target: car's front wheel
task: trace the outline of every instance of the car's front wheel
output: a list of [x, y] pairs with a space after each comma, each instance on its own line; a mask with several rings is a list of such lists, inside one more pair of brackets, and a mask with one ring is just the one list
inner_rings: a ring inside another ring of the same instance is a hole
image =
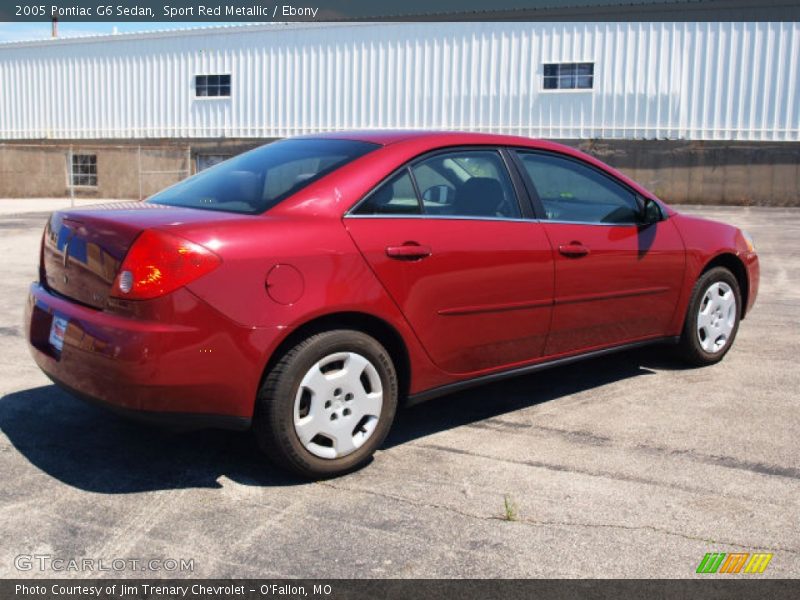
[[358, 468], [367, 462], [386, 437], [393, 421], [397, 405], [398, 386], [396, 372], [389, 354], [377, 340], [361, 332], [352, 330], [335, 330], [316, 334], [298, 343], [282, 355], [268, 373], [258, 395], [254, 421], [254, 430], [261, 448], [273, 462], [305, 477], [321, 478], [339, 475]]
[[696, 366], [710, 365], [720, 361], [729, 350], [737, 334], [741, 311], [741, 293], [737, 280], [729, 270], [723, 267], [715, 267], [703, 274], [696, 283], [691, 296], [679, 347], [681, 358]]

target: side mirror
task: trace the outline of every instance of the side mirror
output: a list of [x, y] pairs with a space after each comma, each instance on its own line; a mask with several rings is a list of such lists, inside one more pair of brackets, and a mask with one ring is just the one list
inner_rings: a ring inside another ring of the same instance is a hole
[[662, 221], [664, 217], [659, 204], [651, 198], [641, 198], [642, 208], [640, 218], [640, 223], [644, 225], [650, 225]]

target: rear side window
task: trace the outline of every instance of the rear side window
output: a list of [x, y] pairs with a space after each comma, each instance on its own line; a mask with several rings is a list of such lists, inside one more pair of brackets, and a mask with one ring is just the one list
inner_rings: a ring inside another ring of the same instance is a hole
[[636, 195], [630, 190], [593, 168], [572, 160], [549, 154], [519, 152], [518, 154], [541, 202], [548, 220], [604, 224], [633, 224], [639, 220], [640, 208]]
[[421, 211], [419, 203], [408, 169], [404, 170], [393, 177], [370, 194], [354, 213], [360, 215], [420, 215]]
[[359, 215], [417, 215], [459, 217], [508, 218], [519, 218], [521, 215], [513, 185], [501, 155], [496, 150], [459, 150], [454, 152], [439, 153], [412, 164], [395, 175], [366, 198], [354, 212]]
[[421, 196], [425, 214], [453, 216], [499, 218], [520, 218], [520, 211], [511, 180], [503, 160], [497, 151], [489, 150], [465, 150], [437, 154], [411, 167]]
[[149, 198], [148, 202], [169, 205], [247, 214], [255, 214], [264, 212], [316, 180], [379, 147], [375, 144], [350, 140], [299, 139], [275, 142], [240, 155], [207, 169]]

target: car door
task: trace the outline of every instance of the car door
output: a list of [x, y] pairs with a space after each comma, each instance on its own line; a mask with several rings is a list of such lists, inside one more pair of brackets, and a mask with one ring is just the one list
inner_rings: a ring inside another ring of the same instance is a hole
[[345, 226], [375, 273], [403, 313], [433, 361], [443, 370], [453, 373], [469, 373], [532, 360], [542, 355], [550, 323], [553, 293], [552, 251], [540, 223], [525, 218], [518, 197], [521, 181], [509, 172], [506, 155], [494, 148], [462, 149], [432, 153], [398, 170], [345, 216]]
[[684, 244], [676, 228], [655, 203], [649, 204], [661, 220], [647, 225], [642, 222], [643, 199], [622, 182], [587, 162], [554, 153], [517, 150], [515, 154], [529, 188], [544, 229], [554, 249], [555, 281], [553, 320], [545, 351], [548, 356], [595, 348], [665, 335], [677, 305], [685, 266]]

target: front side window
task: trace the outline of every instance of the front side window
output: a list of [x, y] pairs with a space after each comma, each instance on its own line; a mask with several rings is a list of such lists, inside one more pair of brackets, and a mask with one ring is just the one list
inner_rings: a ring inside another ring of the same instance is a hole
[[591, 167], [574, 160], [549, 154], [517, 152], [522, 164], [544, 209], [546, 218], [550, 220], [602, 224], [633, 224], [639, 222], [640, 206], [636, 196], [632, 191]]
[[218, 75], [197, 75], [195, 78], [195, 96], [200, 97], [229, 97], [231, 94], [231, 74], [220, 74]]
[[295, 139], [271, 143], [242, 154], [207, 169], [149, 198], [149, 202], [177, 206], [250, 214], [262, 213], [327, 174], [379, 147], [375, 144], [351, 140], [321, 139]]
[[545, 63], [543, 71], [543, 89], [550, 90], [593, 89], [594, 63]]
[[97, 186], [97, 156], [93, 154], [72, 154], [70, 169], [71, 168], [70, 178], [72, 186]]

